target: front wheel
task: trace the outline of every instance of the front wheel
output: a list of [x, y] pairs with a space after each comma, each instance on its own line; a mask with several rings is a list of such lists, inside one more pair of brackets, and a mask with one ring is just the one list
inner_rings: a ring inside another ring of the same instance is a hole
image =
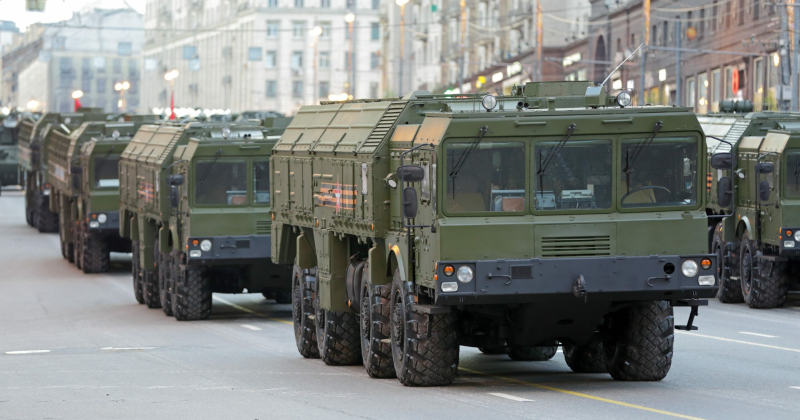
[[87, 232], [83, 233], [82, 249], [82, 268], [84, 273], [99, 273], [107, 271], [110, 263], [110, 253], [108, 243], [104, 237]]
[[609, 328], [613, 336], [603, 343], [606, 368], [614, 379], [625, 381], [660, 381], [668, 374], [672, 361], [674, 338], [674, 325], [673, 310], [667, 301], [653, 301], [622, 310], [611, 317]]
[[295, 265], [293, 270], [292, 285], [292, 311], [295, 339], [298, 351], [305, 358], [319, 358], [319, 353], [316, 335], [316, 330], [314, 322], [313, 293], [305, 285], [306, 281], [312, 279], [315, 274], [314, 269], [310, 270], [304, 270]]
[[732, 278], [734, 271], [738, 272], [740, 267], [736, 267], [732, 257], [730, 253], [725, 251], [725, 241], [723, 240], [720, 222], [714, 230], [711, 248], [712, 253], [716, 254], [717, 258], [717, 276], [719, 280], [719, 287], [717, 295], [718, 300], [723, 303], [739, 303], [743, 301], [741, 282]]
[[173, 314], [177, 320], [183, 321], [207, 319], [211, 315], [212, 299], [211, 284], [209, 272], [206, 267], [199, 267], [195, 268], [187, 268], [181, 269], [174, 283], [175, 291], [174, 298], [177, 298], [177, 304], [173, 306]]
[[132, 251], [131, 271], [135, 298], [140, 305], [145, 303], [143, 286], [141, 278], [141, 271], [139, 265], [139, 259], [140, 253], [138, 241], [133, 241], [131, 245]]
[[557, 346], [553, 345], [554, 346], [534, 346], [510, 347], [507, 349], [507, 353], [510, 358], [515, 361], [547, 361], [553, 358], [557, 351]]
[[173, 316], [171, 299], [172, 279], [172, 259], [171, 254], [166, 254], [156, 251], [160, 258], [158, 264], [159, 288], [159, 295], [161, 307], [166, 316]]
[[587, 343], [582, 345], [566, 344], [562, 345], [565, 361], [572, 371], [576, 373], [607, 373], [608, 371], [605, 364], [603, 347], [602, 342], [599, 338], [594, 337]]

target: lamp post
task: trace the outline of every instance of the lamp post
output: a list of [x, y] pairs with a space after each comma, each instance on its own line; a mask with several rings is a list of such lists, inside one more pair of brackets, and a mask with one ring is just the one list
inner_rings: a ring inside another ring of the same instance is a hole
[[355, 17], [354, 13], [350, 12], [344, 18], [348, 25], [348, 32], [350, 40], [348, 55], [348, 59], [351, 73], [349, 79], [349, 83], [350, 87], [349, 91], [350, 95], [354, 97], [355, 69], [354, 57], [355, 53], [354, 48], [354, 38], [353, 29]]
[[176, 118], [174, 112], [174, 80], [179, 76], [179, 72], [175, 69], [173, 69], [165, 74], [164, 79], [169, 82], [170, 86], [170, 115], [169, 120], [175, 120]]
[[319, 26], [315, 26], [308, 32], [312, 36], [313, 48], [313, 84], [312, 89], [314, 98], [313, 103], [317, 105], [319, 92], [318, 71], [318, 38], [322, 35], [323, 29]]
[[403, 95], [403, 80], [404, 58], [404, 42], [405, 38], [404, 34], [405, 30], [404, 17], [404, 9], [409, 0], [396, 0], [396, 4], [400, 7], [400, 46], [399, 69], [399, 84], [398, 93], [401, 98]]
[[130, 84], [127, 80], [123, 82], [116, 83], [114, 87], [117, 92], [119, 92], [118, 108], [120, 112], [125, 112], [125, 98], [124, 100], [125, 92], [130, 88]]
[[80, 99], [83, 95], [83, 93], [81, 90], [77, 90], [72, 92], [72, 97], [74, 100], [74, 105], [75, 111], [79, 111], [77, 110], [82, 107], [80, 100]]

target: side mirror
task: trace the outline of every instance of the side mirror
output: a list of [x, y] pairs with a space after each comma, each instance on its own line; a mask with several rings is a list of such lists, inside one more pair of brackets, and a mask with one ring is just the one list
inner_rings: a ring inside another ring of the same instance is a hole
[[72, 186], [73, 190], [77, 191], [81, 191], [81, 185], [82, 177], [80, 172], [72, 172]]
[[766, 174], [773, 173], [774, 171], [774, 163], [770, 162], [762, 162], [757, 165], [757, 172], [761, 174]]
[[728, 207], [730, 205], [732, 197], [732, 180], [728, 177], [723, 177], [718, 180], [717, 187], [717, 197], [719, 205], [724, 208]]
[[425, 173], [424, 169], [420, 166], [416, 165], [405, 165], [397, 168], [397, 175], [399, 179], [408, 182], [419, 182], [423, 180]]
[[761, 201], [765, 201], [769, 200], [770, 194], [770, 186], [768, 180], [764, 180], [759, 183], [759, 197]]
[[404, 217], [409, 218], [415, 218], [417, 214], [418, 210], [418, 205], [417, 192], [414, 188], [410, 187], [406, 187], [403, 191], [403, 209]]
[[718, 153], [711, 156], [711, 166], [715, 169], [728, 169], [732, 168], [733, 156], [731, 153]]
[[168, 184], [171, 186], [179, 186], [184, 184], [184, 175], [180, 174], [172, 174], [174, 175], [169, 175], [168, 180]]
[[179, 190], [177, 186], [172, 185], [170, 188], [169, 197], [169, 201], [172, 208], [178, 208], [179, 206], [180, 198], [179, 194]]

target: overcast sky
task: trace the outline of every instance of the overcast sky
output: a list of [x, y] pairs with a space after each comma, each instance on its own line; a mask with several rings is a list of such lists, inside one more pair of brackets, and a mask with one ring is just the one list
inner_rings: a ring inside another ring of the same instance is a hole
[[72, 16], [73, 12], [77, 12], [87, 5], [98, 5], [104, 8], [122, 8], [126, 3], [141, 13], [144, 13], [146, 0], [46, 0], [46, 7], [44, 12], [29, 12], [25, 10], [25, 0], [0, 0], [0, 20], [6, 20], [13, 21], [21, 31], [25, 31], [26, 27], [35, 23], [45, 23], [56, 22], [68, 19]]

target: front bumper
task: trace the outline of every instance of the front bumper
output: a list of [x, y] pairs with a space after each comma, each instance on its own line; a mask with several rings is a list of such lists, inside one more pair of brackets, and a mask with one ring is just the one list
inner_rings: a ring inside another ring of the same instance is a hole
[[[119, 233], [120, 220], [119, 211], [108, 211], [104, 212], [90, 212], [87, 223], [88, 231], [92, 233], [103, 234]], [[105, 215], [105, 221], [100, 223], [101, 215]]]
[[[437, 293], [435, 303], [439, 305], [497, 304], [551, 302], [554, 298], [573, 297], [578, 302], [706, 299], [716, 296], [718, 285], [715, 267], [717, 263], [714, 255], [670, 255], [664, 256], [608, 257], [507, 260], [458, 261], [439, 261], [437, 272]], [[695, 277], [685, 277], [681, 271], [681, 264], [689, 258], [700, 264], [703, 258], [713, 262], [707, 270], [700, 267]], [[463, 265], [469, 266], [474, 272], [472, 281], [464, 284], [457, 280], [457, 275], [446, 276], [443, 269], [448, 265], [452, 265], [456, 272]], [[456, 282], [459, 290], [451, 292], [443, 292], [443, 284]], [[698, 284], [699, 276], [711, 276], [713, 285], [705, 286]]]
[[[243, 264], [265, 259], [271, 259], [271, 246], [270, 235], [250, 235], [246, 236], [222, 236], [188, 237], [187, 260], [189, 265], [200, 265]], [[208, 252], [201, 249], [201, 243], [206, 240], [211, 241], [211, 247]]]

